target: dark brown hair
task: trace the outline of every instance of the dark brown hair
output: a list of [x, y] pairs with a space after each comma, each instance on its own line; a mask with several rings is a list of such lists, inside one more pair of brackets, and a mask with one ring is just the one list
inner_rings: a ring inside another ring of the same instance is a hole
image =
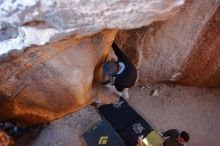
[[181, 139], [182, 138], [187, 142], [188, 142], [190, 138], [188, 133], [184, 131], [183, 130], [180, 134]]

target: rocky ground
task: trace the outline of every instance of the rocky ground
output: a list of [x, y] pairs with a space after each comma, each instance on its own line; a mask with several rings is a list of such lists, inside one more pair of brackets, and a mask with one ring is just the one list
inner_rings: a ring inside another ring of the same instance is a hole
[[[160, 85], [158, 84], [153, 86], [137, 87], [133, 88], [130, 92], [130, 103], [138, 112], [141, 115], [156, 129], [159, 131], [163, 131], [172, 128], [178, 128], [178, 129], [187, 131], [191, 134], [191, 139], [187, 146], [215, 146], [219, 145], [220, 141], [220, 124], [220, 89], [194, 88], [190, 87], [176, 86], [174, 87], [166, 85]], [[88, 106], [78, 112], [74, 113], [63, 118], [53, 122], [46, 128], [42, 132], [38, 138], [33, 141], [32, 146], [81, 146], [80, 141], [80, 135], [85, 131], [96, 124], [97, 122], [101, 120], [100, 116], [94, 108], [90, 106]], [[156, 96], [150, 95], [155, 88], [158, 92], [153, 94]]]

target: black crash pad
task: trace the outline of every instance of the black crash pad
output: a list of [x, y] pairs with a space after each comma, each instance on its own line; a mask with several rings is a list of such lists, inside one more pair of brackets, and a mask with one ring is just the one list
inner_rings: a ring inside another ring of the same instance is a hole
[[112, 104], [104, 105], [100, 107], [99, 106], [99, 111], [102, 117], [108, 121], [114, 128], [122, 138], [126, 144], [126, 146], [135, 146], [137, 143], [138, 137], [141, 136], [145, 137], [152, 131], [153, 131], [152, 127], [129, 105], [125, 100], [121, 99], [123, 102], [120, 108], [115, 108]]
[[108, 121], [109, 121], [112, 126], [117, 130], [115, 131], [122, 131], [126, 128], [128, 127], [135, 122], [135, 121], [139, 116], [136, 111], [131, 108], [127, 103], [128, 102], [123, 102], [120, 108], [115, 108], [112, 104], [104, 105], [99, 108], [99, 111], [101, 115], [102, 116]]
[[102, 146], [100, 145], [109, 146], [125, 146], [124, 142], [114, 129], [108, 122], [109, 121], [104, 120], [100, 122], [94, 127], [83, 134], [83, 144], [86, 146]]

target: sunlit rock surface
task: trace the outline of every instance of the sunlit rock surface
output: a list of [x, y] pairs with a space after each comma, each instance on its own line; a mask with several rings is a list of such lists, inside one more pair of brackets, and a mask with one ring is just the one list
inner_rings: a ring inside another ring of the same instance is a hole
[[116, 38], [116, 42], [120, 45], [138, 67], [139, 75], [138, 85], [143, 85], [158, 82], [171, 80], [184, 85], [210, 87], [220, 86], [220, 62], [219, 58], [220, 44], [220, 18], [219, 20], [220, 1], [215, 1], [205, 0], [201, 1], [195, 0], [188, 0], [185, 4], [175, 16], [170, 19], [163, 22], [155, 23], [148, 27], [144, 27], [140, 29], [128, 30], [123, 30], [119, 32]]
[[[98, 74], [100, 69], [99, 69], [109, 50], [116, 33], [116, 31], [105, 31], [89, 37], [78, 39], [71, 37], [67, 39], [41, 47], [35, 47], [29, 48], [22, 52], [14, 51], [9, 54], [0, 60], [0, 121], [3, 120], [11, 119], [21, 124], [30, 124], [46, 122], [59, 118], [60, 118], [69, 113], [75, 112], [86, 105], [91, 103], [96, 96], [111, 96], [111, 93], [105, 92], [106, 89], [98, 88], [101, 78]], [[102, 95], [98, 92], [103, 91]]]
[[114, 0], [0, 0], [0, 54], [6, 53], [12, 49], [20, 49], [31, 46], [33, 44], [42, 45], [48, 42], [55, 41], [73, 34], [78, 35], [89, 34], [100, 31], [105, 28], [109, 28], [126, 29], [137, 28], [151, 24], [154, 21], [164, 20], [173, 15], [179, 6], [183, 5], [185, 0]]

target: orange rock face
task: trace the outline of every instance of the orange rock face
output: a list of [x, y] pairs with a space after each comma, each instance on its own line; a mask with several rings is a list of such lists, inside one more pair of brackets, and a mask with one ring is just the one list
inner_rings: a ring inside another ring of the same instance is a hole
[[158, 22], [150, 26], [134, 30], [119, 31], [116, 37], [116, 41], [126, 52], [137, 66], [139, 71], [139, 78], [137, 83], [141, 85], [163, 81], [167, 81], [171, 80], [184, 85], [204, 87], [213, 87], [220, 86], [220, 48], [219, 50], [220, 42], [220, 3], [213, 3], [208, 0], [202, 1], [187, 1], [183, 8], [172, 18], [164, 22]]
[[186, 62], [181, 68], [182, 75], [178, 80], [180, 83], [188, 85], [202, 86], [207, 87], [215, 87], [220, 86], [220, 6], [219, 8], [211, 19], [204, 28], [190, 54], [186, 61]]
[[77, 110], [92, 102], [92, 101], [96, 92], [91, 90], [99, 81], [99, 77], [94, 78], [96, 70], [100, 70], [100, 65], [107, 55], [116, 32], [114, 31], [102, 31], [104, 32], [85, 38], [77, 39], [73, 37], [48, 45], [28, 48], [23, 52], [13, 52], [1, 59], [0, 64], [0, 120], [12, 119], [21, 124], [30, 124], [46, 122], [62, 117], [67, 114]]

